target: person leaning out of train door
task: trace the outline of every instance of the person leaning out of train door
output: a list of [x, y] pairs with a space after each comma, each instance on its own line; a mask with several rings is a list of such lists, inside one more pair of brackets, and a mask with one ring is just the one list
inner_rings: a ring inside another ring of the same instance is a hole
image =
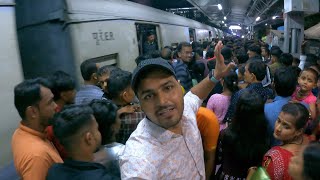
[[152, 32], [148, 32], [147, 35], [147, 39], [143, 44], [143, 54], [147, 54], [152, 52], [156, 50], [158, 50], [158, 46], [156, 41], [156, 37], [154, 33]]
[[68, 158], [62, 163], [55, 163], [49, 170], [46, 179], [49, 180], [68, 180], [72, 179], [85, 180], [89, 179], [92, 180], [120, 179], [111, 175], [102, 164], [96, 163], [94, 161], [94, 153], [98, 151], [101, 146], [101, 135], [98, 128], [99, 126], [93, 114], [92, 108], [86, 105], [71, 105], [66, 107], [53, 118], [53, 129], [56, 136], [65, 148], [68, 154]]
[[44, 180], [50, 167], [55, 163], [59, 163], [63, 162], [57, 151], [51, 142], [47, 140], [44, 132], [46, 127], [48, 126], [49, 121], [54, 115], [57, 106], [53, 99], [54, 96], [49, 88], [49, 83], [46, 79], [39, 78], [27, 80], [17, 85], [14, 89], [14, 103], [17, 110], [22, 119], [19, 126], [14, 133], [12, 139], [12, 149], [15, 168], [23, 180]]
[[178, 54], [178, 58], [176, 62], [172, 64], [177, 80], [179, 80], [181, 85], [185, 90], [187, 93], [192, 87], [192, 79], [191, 75], [189, 71], [188, 64], [191, 63], [193, 57], [192, 46], [192, 45], [186, 42], [183, 42], [178, 45], [177, 50]]
[[85, 60], [87, 61], [82, 62], [80, 66], [81, 74], [84, 80], [84, 84], [77, 93], [75, 99], [75, 104], [86, 104], [90, 103], [93, 99], [101, 99], [103, 95], [103, 90], [99, 87], [98, 86], [99, 82], [99, 78], [98, 77], [97, 72], [99, 68], [99, 65], [94, 62], [90, 60]]

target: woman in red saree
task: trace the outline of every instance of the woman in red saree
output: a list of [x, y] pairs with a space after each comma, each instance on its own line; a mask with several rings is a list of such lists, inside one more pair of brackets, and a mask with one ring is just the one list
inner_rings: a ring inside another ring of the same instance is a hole
[[282, 145], [271, 148], [265, 155], [263, 161], [263, 165], [266, 169], [269, 175], [272, 180], [292, 180], [288, 172], [289, 163], [292, 156], [299, 152], [302, 146], [307, 143], [307, 139], [303, 135], [304, 129], [309, 117], [309, 113], [305, 106], [299, 103], [290, 103], [283, 106], [278, 118], [275, 124], [274, 135], [275, 139], [282, 141]]

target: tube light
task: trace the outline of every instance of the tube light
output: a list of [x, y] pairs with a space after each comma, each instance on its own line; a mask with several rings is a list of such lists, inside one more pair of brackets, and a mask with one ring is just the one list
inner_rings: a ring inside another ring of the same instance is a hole
[[224, 18], [225, 21], [227, 19], [225, 15]]
[[278, 17], [274, 16], [272, 18], [273, 20], [277, 18]]
[[260, 19], [259, 15], [256, 19], [256, 21], [259, 21]]
[[218, 9], [221, 10], [222, 10], [222, 5], [220, 4], [218, 4]]
[[240, 26], [236, 25], [233, 25], [229, 26], [229, 29], [237, 30], [241, 30], [242, 28]]

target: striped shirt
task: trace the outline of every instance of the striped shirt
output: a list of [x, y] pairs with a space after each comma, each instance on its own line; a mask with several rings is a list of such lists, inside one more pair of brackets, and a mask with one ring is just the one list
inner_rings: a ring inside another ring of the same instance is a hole
[[179, 80], [181, 85], [182, 85], [186, 92], [188, 92], [192, 87], [192, 78], [190, 72], [189, 72], [187, 64], [182, 61], [183, 60], [178, 60], [177, 62], [172, 65], [175, 72], [175, 73], [177, 80]]
[[93, 99], [101, 99], [103, 95], [103, 93], [102, 89], [96, 86], [92, 85], [83, 85], [77, 93], [75, 99], [75, 104], [86, 104], [90, 103]]

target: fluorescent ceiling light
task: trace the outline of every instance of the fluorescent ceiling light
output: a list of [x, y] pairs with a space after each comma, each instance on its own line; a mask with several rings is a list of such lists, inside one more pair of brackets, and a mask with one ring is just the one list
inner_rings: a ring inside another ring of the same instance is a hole
[[259, 15], [256, 19], [256, 21], [259, 21], [260, 19]]
[[224, 18], [225, 21], [227, 19], [225, 15]]
[[244, 35], [242, 35], [241, 38], [244, 38]]
[[218, 9], [221, 10], [222, 10], [222, 5], [220, 4], [218, 4]]
[[221, 22], [224, 23], [224, 21]]
[[234, 30], [241, 30], [242, 28], [240, 26], [236, 25], [232, 25], [228, 28]]
[[266, 22], [265, 26], [269, 25], [267, 24]]
[[272, 18], [273, 20], [277, 18], [277, 16], [273, 16]]

